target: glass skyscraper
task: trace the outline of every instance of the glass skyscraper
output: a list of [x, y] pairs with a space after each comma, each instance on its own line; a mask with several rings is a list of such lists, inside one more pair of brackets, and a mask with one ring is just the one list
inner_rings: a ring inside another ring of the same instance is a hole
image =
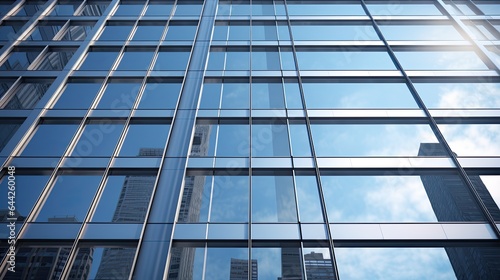
[[163, 279], [192, 280], [461, 279], [500, 279], [500, 2], [480, 0], [307, 0], [0, 0], [0, 224], [1, 279]]

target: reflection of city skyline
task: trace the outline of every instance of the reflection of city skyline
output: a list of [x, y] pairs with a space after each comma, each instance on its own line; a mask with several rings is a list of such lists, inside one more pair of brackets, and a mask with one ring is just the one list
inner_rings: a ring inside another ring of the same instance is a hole
[[[472, 194], [464, 184], [458, 175], [420, 175], [422, 182], [438, 222], [461, 221], [484, 221], [485, 218], [481, 210], [472, 198]], [[459, 279], [500, 279], [500, 251], [498, 248], [476, 247], [444, 247], [448, 256], [456, 276]], [[469, 176], [477, 192], [488, 209], [495, 219], [500, 218], [500, 212], [489, 192], [479, 176], [479, 174], [474, 176]], [[447, 154], [443, 147], [440, 143], [421, 143], [418, 156], [446, 156]]]

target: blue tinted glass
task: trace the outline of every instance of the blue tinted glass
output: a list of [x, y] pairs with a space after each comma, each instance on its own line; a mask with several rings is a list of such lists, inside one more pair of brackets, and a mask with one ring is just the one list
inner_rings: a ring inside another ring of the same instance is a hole
[[[339, 272], [341, 279], [443, 279], [457, 279], [450, 261], [444, 248], [335, 248], [335, 254]], [[378, 265], [373, 265], [374, 261]]]
[[250, 53], [248, 52], [241, 52], [231, 51], [226, 53], [226, 65], [225, 70], [249, 70], [250, 68]]
[[227, 40], [250, 40], [250, 27], [247, 22], [243, 24], [238, 24], [240, 25], [232, 24], [229, 27], [229, 39]]
[[454, 153], [455, 153], [459, 156], [496, 156], [500, 155], [500, 150], [497, 144], [500, 139], [500, 124], [469, 124], [454, 123], [450, 124], [438, 124], [439, 129], [444, 136]]
[[262, 50], [264, 51], [252, 51], [252, 70], [279, 70], [281, 69], [280, 64], [280, 57], [278, 52], [273, 50], [266, 51]]
[[410, 92], [405, 84], [387, 83], [303, 83], [303, 87], [307, 108], [312, 109], [350, 108], [418, 108]]
[[154, 66], [154, 70], [185, 70], [187, 65], [188, 60], [191, 52], [171, 51], [160, 51], [157, 58], [156, 62]]
[[328, 52], [320, 51], [316, 52], [308, 51], [298, 51], [297, 56], [300, 70], [395, 70], [395, 67], [387, 53], [383, 52], [363, 51], [365, 52], [353, 51], [346, 52], [342, 51], [332, 51]]
[[370, 25], [300, 25], [296, 24], [292, 25], [292, 29], [294, 40], [354, 40], [358, 41], [367, 40], [379, 40], [378, 36], [376, 33], [374, 28]]
[[299, 3], [291, 2], [287, 4], [288, 8], [288, 13], [291, 15], [319, 15], [323, 16], [342, 15], [366, 15], [361, 5], [359, 4], [305, 4]]
[[151, 3], [149, 4], [144, 16], [169, 16], [173, 5], [171, 4], [155, 3]]
[[41, 210], [36, 219], [37, 222], [60, 222], [64, 223], [79, 222], [83, 222], [91, 201], [96, 191], [102, 177], [96, 175], [90, 176], [66, 175], [59, 176]]
[[379, 25], [379, 29], [380, 28], [385, 39], [390, 40], [463, 40], [463, 38], [458, 32], [452, 25]]
[[483, 70], [487, 70], [488, 68], [475, 52], [471, 51], [403, 51], [405, 52], [395, 51], [396, 55], [399, 61], [405, 69], [410, 70]]
[[148, 70], [149, 67], [154, 54], [153, 52], [139, 52], [132, 51], [128, 52], [124, 52], [124, 53], [120, 62], [116, 70]]
[[265, 24], [255, 25], [256, 24], [252, 25], [252, 40], [276, 40], [278, 39], [276, 27], [275, 25], [263, 25]]
[[165, 28], [165, 26], [161, 25], [145, 25], [143, 26], [138, 26], [132, 39], [133, 40], [154, 40], [156, 41], [160, 39], [162, 35]]
[[74, 2], [73, 4], [67, 3], [69, 4], [57, 4], [55, 7], [49, 15], [52, 16], [69, 16], [73, 15], [76, 10], [77, 10], [81, 3], [82, 2]]
[[87, 275], [82, 276], [84, 277], [88, 276], [88, 279], [122, 279], [127, 278], [130, 273], [135, 255], [136, 248], [121, 246], [117, 247], [102, 248], [104, 247], [79, 248], [71, 269], [70, 274], [79, 276], [82, 275], [82, 267], [85, 267]]
[[208, 222], [208, 217], [212, 180], [212, 176], [186, 176], [184, 181], [183, 194], [183, 199], [180, 208], [178, 219], [179, 222]]
[[89, 52], [81, 66], [80, 65], [79, 70], [110, 70], [118, 54], [118, 52]]
[[177, 103], [181, 87], [181, 83], [147, 83], [142, 96], [139, 104], [137, 109], [174, 109]]
[[286, 105], [288, 109], [302, 109], [302, 101], [300, 93], [300, 89], [298, 83], [285, 82], [284, 87], [285, 87], [285, 91]]
[[283, 88], [281, 83], [252, 83], [252, 109], [284, 109], [285, 105], [284, 100]]
[[[74, 124], [41, 124], [38, 128], [34, 135], [30, 140], [28, 144], [23, 151], [21, 155], [26, 156], [52, 156], [56, 157], [62, 155], [77, 129], [78, 125]], [[57, 134], [57, 138], [53, 136]]]
[[375, 125], [353, 124], [313, 124], [311, 127], [315, 149], [318, 156], [334, 157], [337, 156], [417, 156], [421, 143], [437, 143], [437, 140], [428, 125], [401, 125], [389, 124], [385, 125], [379, 124]]
[[[17, 217], [17, 221], [22, 221], [26, 219], [26, 218], [30, 212], [49, 178], [49, 175], [15, 175], [15, 191], [23, 194], [16, 196], [15, 201], [15, 216], [10, 216], [9, 218]], [[9, 191], [8, 186], [8, 178], [9, 174], [7, 173], [2, 179], [0, 185], [0, 189], [3, 193], [7, 195]]]
[[290, 124], [289, 126], [291, 143], [292, 149], [292, 155], [296, 157], [307, 157], [311, 156], [311, 149], [309, 141], [308, 132], [305, 124]]
[[429, 108], [500, 108], [500, 83], [418, 83], [414, 83], [414, 85], [425, 104]]
[[96, 108], [99, 109], [112, 109], [116, 110], [123, 109], [129, 109], [133, 107], [138, 92], [140, 88], [140, 84], [130, 83], [109, 83], [106, 87], [104, 92]]
[[36, 58], [39, 54], [41, 52], [37, 51], [24, 52], [22, 51], [13, 51], [9, 56], [7, 60], [0, 66], [0, 70], [4, 71], [7, 70], [27, 70], [29, 66]]
[[62, 94], [59, 98], [56, 103], [53, 107], [55, 109], [88, 109], [93, 101], [95, 97], [101, 86], [101, 84], [95, 83], [68, 83], [65, 88]]
[[[131, 124], [128, 129], [126, 136], [119, 153], [119, 156], [129, 156], [133, 157], [142, 156], [151, 156], [158, 157], [162, 156], [166, 141], [170, 125], [166, 124]], [[148, 135], [153, 135], [156, 137], [144, 137]]]
[[107, 157], [111, 156], [113, 152], [123, 128], [123, 124], [114, 124], [103, 121], [101, 123], [91, 124], [87, 124], [74, 149], [71, 154], [72, 157]]
[[277, 124], [253, 124], [252, 129], [252, 156], [257, 157], [285, 157], [290, 156], [290, 151], [289, 146], [287, 125], [283, 124], [278, 124], [278, 121]]
[[398, 3], [394, 3], [390, 2], [387, 4], [367, 4], [368, 9], [372, 15], [396, 16], [413, 15], [443, 15], [437, 8], [434, 4], [416, 4]]
[[217, 151], [216, 155], [219, 157], [248, 157], [249, 153], [249, 148], [250, 143], [249, 134], [249, 125], [224, 124], [219, 126], [219, 133], [218, 138]]
[[243, 3], [241, 4], [237, 3], [233, 3], [231, 7], [231, 15], [245, 16], [249, 16], [251, 14], [250, 5], [248, 4]]
[[99, 38], [99, 40], [103, 41], [104, 40], [119, 40], [123, 41], [128, 39], [130, 32], [131, 34], [132, 28], [134, 26], [121, 25], [119, 26], [105, 26], [104, 30]]
[[272, 3], [253, 3], [251, 7], [253, 16], [271, 16], [275, 14], [274, 11], [274, 7]]
[[109, 176], [103, 193], [100, 198], [99, 203], [92, 218], [92, 222], [115, 222], [142, 223], [144, 220], [154, 185], [156, 176], [149, 176], [129, 175], [127, 176]]
[[210, 216], [210, 222], [248, 222], [249, 192], [249, 176], [214, 176], [214, 184], [212, 198], [212, 204]]
[[218, 126], [214, 124], [196, 124], [190, 154], [191, 157], [213, 157], [215, 152], [216, 139], [217, 135], [217, 130]]
[[222, 83], [204, 83], [203, 88], [202, 95], [200, 103], [200, 109], [215, 109], [220, 107], [220, 103]]
[[143, 4], [129, 4], [123, 3], [119, 5], [118, 8], [114, 14], [114, 16], [138, 16], [141, 12], [144, 6]]
[[197, 26], [188, 26], [190, 25], [182, 26], [172, 25], [170, 26], [169, 26], [165, 40], [181, 40], [192, 41], [194, 38], [197, 28]]
[[37, 41], [41, 40], [45, 41], [52, 40], [62, 27], [61, 25], [48, 25], [44, 26], [38, 26], [35, 28], [27, 39], [28, 40], [37, 40]]
[[66, 32], [60, 39], [60, 40], [65, 41], [80, 41], [85, 39], [90, 32], [92, 28], [92, 26], [83, 25], [81, 26], [70, 26]]
[[299, 209], [300, 221], [303, 222], [323, 222], [323, 217], [321, 205], [316, 178], [317, 177], [311, 176], [296, 176], [295, 181], [297, 192], [297, 196]]
[[269, 222], [273, 223], [280, 222], [297, 222], [297, 216], [294, 190], [291, 176], [252, 176], [252, 222]]
[[7, 103], [3, 108], [4, 109], [16, 110], [17, 109], [33, 109], [40, 99], [44, 96], [50, 85], [51, 84], [45, 83], [24, 83], [17, 87], [14, 91], [10, 96], [10, 98]]
[[250, 85], [245, 83], [224, 83], [222, 89], [222, 98], [221, 109], [249, 109], [249, 105]]
[[[237, 274], [240, 279], [248, 279], [248, 248], [207, 248], [206, 262], [205, 279], [231, 279], [231, 271], [237, 271]], [[255, 270], [257, 270], [257, 260], [252, 260], [252, 267], [255, 261]]]
[[179, 2], [176, 7], [174, 15], [177, 16], [199, 16], [201, 12], [202, 8], [202, 4], [192, 4]]

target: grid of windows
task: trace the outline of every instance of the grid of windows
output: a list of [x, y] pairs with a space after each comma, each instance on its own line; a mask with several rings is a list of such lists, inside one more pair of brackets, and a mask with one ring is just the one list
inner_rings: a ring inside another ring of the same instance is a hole
[[482, 0], [458, 1], [438, 0], [392, 1], [374, 0], [324, 1], [273, 0], [260, 1], [144, 0], [132, 1], [82, 0], [28, 1], [0, 2], [0, 159], [4, 168], [0, 174], [0, 189], [7, 194], [9, 177], [6, 166], [15, 166], [17, 191], [15, 212], [0, 205], [1, 222], [0, 238], [8, 239], [10, 222], [16, 224], [16, 273], [9, 272], [7, 242], [2, 245], [1, 279], [288, 279], [424, 279], [428, 278], [491, 279], [500, 278], [500, 163], [500, 75], [500, 4]]

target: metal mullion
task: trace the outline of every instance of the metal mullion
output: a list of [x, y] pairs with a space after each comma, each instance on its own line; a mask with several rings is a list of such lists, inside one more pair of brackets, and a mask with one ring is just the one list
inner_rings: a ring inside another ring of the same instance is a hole
[[[284, 3], [290, 38], [293, 55], [294, 59], [300, 92], [302, 104], [305, 116], [306, 125], [308, 133], [308, 137], [310, 144], [311, 154], [313, 158], [315, 166], [315, 174], [317, 183], [318, 191], [320, 198], [324, 221], [328, 229], [326, 229], [329, 246], [330, 255], [332, 262], [333, 271], [337, 280], [340, 278], [337, 265], [334, 249], [334, 244], [332, 236], [330, 231], [329, 224], [328, 214], [326, 208], [325, 200], [322, 187], [319, 168], [316, 153], [313, 142], [310, 118], [307, 110], [303, 88], [301, 75], [299, 67], [297, 53], [291, 27], [291, 22], [288, 10], [288, 5], [287, 0], [284, 0]], [[304, 275], [306, 275], [306, 271], [304, 271]]]
[[19, 87], [22, 86], [23, 82], [23, 78], [22, 77], [18, 77], [10, 87], [4, 94], [1, 98], [0, 96], [0, 108], [3, 108], [9, 102], [12, 97], [16, 92]]
[[248, 116], [249, 124], [249, 176], [249, 186], [248, 215], [248, 245], [247, 243], [248, 251], [248, 280], [252, 280], [252, 249], [253, 245], [252, 238], [252, 226], [253, 222], [252, 215], [253, 190], [252, 183], [253, 173], [252, 158], [253, 134], [252, 119], [253, 121], [252, 112], [253, 108], [252, 99], [252, 86], [253, 82], [252, 61], [253, 40], [252, 27], [253, 23], [252, 8], [252, 0], [250, 0], [249, 3], [250, 14], [249, 27], [250, 38], [249, 55], [249, 106], [249, 118]]
[[[475, 201], [478, 205], [491, 227], [497, 237], [500, 237], [500, 230], [496, 225], [495, 221], [483, 202], [464, 169], [461, 165], [456, 154], [452, 150], [438, 126], [436, 121], [433, 117], [423, 101], [420, 97], [410, 78], [400, 63], [391, 47], [383, 35], [376, 22], [366, 6], [364, 0], [361, 0], [362, 7], [370, 18], [374, 28], [380, 38], [383, 42], [392, 61], [403, 76], [412, 95], [422, 111], [424, 112], [429, 122], [429, 125], [433, 131], [436, 137], [447, 153], [447, 154], [453, 162], [461, 177]], [[445, 6], [441, 0], [435, 0], [440, 4], [442, 8]], [[457, 22], [454, 17], [448, 14], [448, 16]], [[464, 29], [462, 25], [458, 25], [463, 29]], [[473, 41], [476, 46], [479, 45]]]

